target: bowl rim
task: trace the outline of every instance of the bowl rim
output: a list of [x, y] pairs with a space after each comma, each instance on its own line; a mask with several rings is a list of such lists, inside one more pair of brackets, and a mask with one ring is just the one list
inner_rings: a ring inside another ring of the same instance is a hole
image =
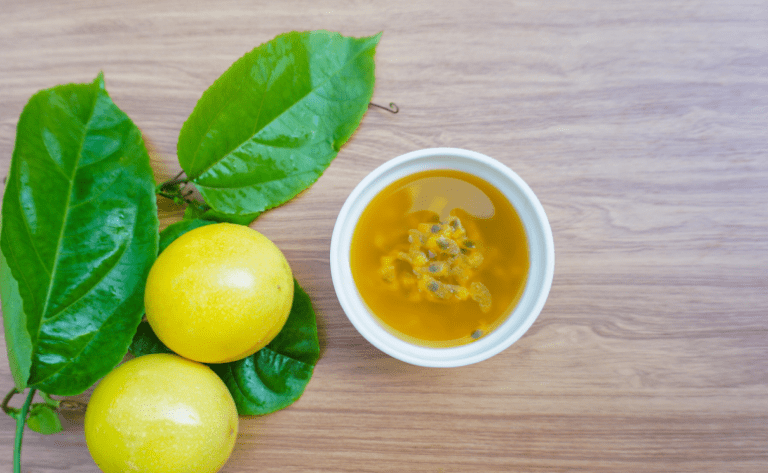
[[[495, 159], [477, 152], [459, 148], [427, 148], [406, 153], [381, 164], [358, 183], [349, 195], [339, 213], [334, 226], [330, 249], [331, 276], [335, 291], [345, 315], [363, 337], [381, 351], [397, 359], [414, 365], [428, 367], [456, 367], [476, 363], [492, 357], [512, 345], [530, 328], [543, 308], [550, 291], [554, 272], [554, 244], [551, 228], [542, 205], [527, 183], [508, 167]], [[455, 347], [429, 347], [413, 344], [399, 338], [381, 325], [362, 300], [352, 277], [349, 256], [351, 237], [360, 215], [372, 198], [389, 184], [403, 177], [420, 171], [433, 169], [456, 169], [474, 174], [492, 184], [508, 198], [522, 220], [529, 246], [530, 268], [523, 294], [504, 322], [489, 333], [476, 341]]]

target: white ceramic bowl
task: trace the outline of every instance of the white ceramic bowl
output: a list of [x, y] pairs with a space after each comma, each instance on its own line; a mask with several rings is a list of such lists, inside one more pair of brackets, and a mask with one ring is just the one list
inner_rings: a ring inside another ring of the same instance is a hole
[[[341, 209], [335, 225], [331, 241], [330, 260], [332, 279], [340, 303], [348, 318], [361, 335], [377, 348], [393, 357], [411, 364], [429, 367], [457, 367], [482, 361], [509, 347], [529, 329], [542, 309], [549, 294], [554, 271], [554, 247], [551, 228], [542, 206], [528, 185], [513, 171], [496, 160], [476, 152], [452, 148], [433, 148], [411, 152], [386, 162], [363, 179], [352, 192]], [[414, 173], [433, 169], [453, 169], [476, 175], [499, 189], [509, 200], [521, 218], [529, 244], [530, 269], [523, 294], [504, 322], [487, 335], [469, 344], [447, 348], [434, 348], [416, 345], [398, 338], [383, 327], [371, 313], [359, 294], [352, 275], [350, 264], [350, 244], [359, 217], [372, 198], [394, 181]]]

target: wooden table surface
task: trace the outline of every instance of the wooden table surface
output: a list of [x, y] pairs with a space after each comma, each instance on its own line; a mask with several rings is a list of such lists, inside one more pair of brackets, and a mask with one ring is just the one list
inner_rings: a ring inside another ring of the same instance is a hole
[[[355, 37], [384, 32], [377, 50], [374, 102], [400, 106], [398, 115], [370, 108], [356, 133], [316, 185], [286, 205], [265, 214], [252, 224], [282, 247], [298, 279], [312, 298], [319, 324], [321, 358], [304, 396], [288, 409], [264, 417], [242, 417], [239, 439], [225, 472], [760, 472], [768, 470], [768, 37], [768, 10], [764, 0], [494, 1], [287, 1], [279, 2], [130, 0], [49, 2], [48, 0], [0, 1], [0, 163], [5, 176], [12, 152], [19, 113], [33, 92], [67, 82], [89, 82], [103, 70], [110, 95], [147, 136], [158, 181], [178, 172], [175, 149], [179, 129], [204, 90], [239, 56], [282, 32], [324, 28]], [[404, 364], [378, 351], [357, 333], [340, 308], [330, 278], [329, 245], [335, 218], [351, 189], [376, 166], [401, 154], [428, 147], [462, 147], [489, 155], [508, 165], [529, 183], [547, 211], [555, 236], [556, 268], [549, 300], [530, 331], [506, 351], [480, 364], [450, 369], [429, 369]], [[84, 442], [82, 413], [66, 413], [63, 433], [46, 437], [27, 430], [23, 452], [24, 472], [96, 472]], [[0, 471], [10, 471], [14, 421], [0, 417]], [[4, 343], [0, 351], [0, 394], [10, 390], [12, 383]], [[180, 219], [180, 211], [161, 202], [162, 227]]]

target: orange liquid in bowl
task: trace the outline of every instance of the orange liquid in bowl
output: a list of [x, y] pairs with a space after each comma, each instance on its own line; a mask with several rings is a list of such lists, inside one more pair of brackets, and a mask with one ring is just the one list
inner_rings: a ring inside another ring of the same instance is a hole
[[352, 274], [359, 293], [370, 310], [387, 330], [402, 339], [422, 346], [447, 347], [470, 343], [487, 334], [504, 321], [522, 295], [529, 270], [528, 241], [520, 218], [505, 196], [489, 183], [471, 174], [452, 170], [428, 170], [408, 176], [389, 185], [373, 198], [361, 215], [351, 240], [350, 259]]

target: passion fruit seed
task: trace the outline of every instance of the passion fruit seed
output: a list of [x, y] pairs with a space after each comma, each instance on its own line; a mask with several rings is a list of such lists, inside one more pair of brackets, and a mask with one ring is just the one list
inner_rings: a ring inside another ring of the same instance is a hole
[[[473, 240], [466, 239], [466, 231], [458, 217], [452, 216], [447, 221], [435, 224], [423, 223], [408, 231], [409, 252], [397, 251], [381, 258], [379, 272], [383, 280], [394, 289], [404, 288], [422, 293], [433, 300], [465, 300], [469, 298], [478, 303], [483, 312], [489, 312], [491, 305], [491, 295], [485, 285], [476, 281], [468, 285], [476, 270], [484, 262], [484, 256]], [[394, 260], [403, 261], [411, 266], [411, 273], [405, 273], [398, 278]], [[416, 293], [412, 293], [408, 300], [420, 300]]]

